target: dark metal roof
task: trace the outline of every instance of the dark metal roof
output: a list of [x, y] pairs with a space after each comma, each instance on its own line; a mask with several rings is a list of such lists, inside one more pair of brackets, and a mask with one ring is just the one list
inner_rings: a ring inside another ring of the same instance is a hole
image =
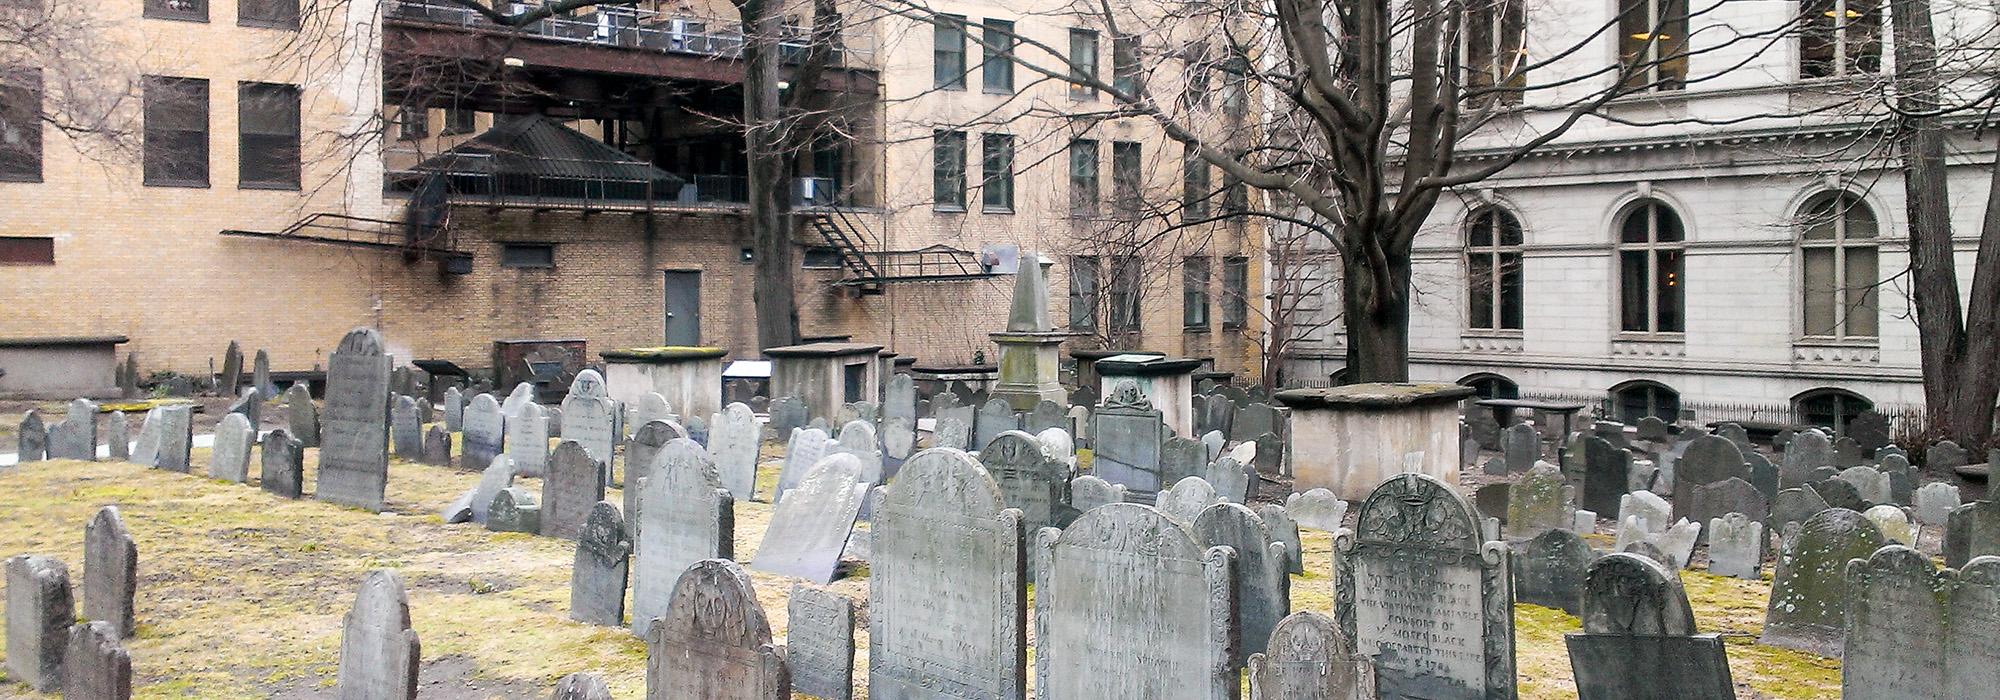
[[419, 163], [414, 170], [467, 175], [499, 176], [503, 178], [525, 177], [542, 180], [653, 182], [658, 192], [675, 192], [681, 184], [680, 178], [562, 124], [539, 115], [499, 119], [496, 125], [462, 144]]

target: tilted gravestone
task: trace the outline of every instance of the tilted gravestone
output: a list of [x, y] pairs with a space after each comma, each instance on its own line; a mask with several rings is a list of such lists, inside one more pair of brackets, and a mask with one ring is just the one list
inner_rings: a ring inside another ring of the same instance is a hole
[[685, 431], [677, 424], [664, 419], [655, 419], [639, 425], [626, 445], [621, 484], [623, 511], [636, 541], [638, 502], [641, 481], [653, 475], [661, 451], [672, 439], [686, 439]]
[[541, 535], [573, 540], [577, 537], [595, 504], [604, 499], [606, 485], [601, 466], [578, 442], [564, 439], [558, 446], [550, 459], [547, 475], [542, 484], [541, 505]]
[[129, 461], [144, 466], [158, 468], [159, 456], [164, 425], [161, 407], [154, 407], [143, 414], [138, 434], [132, 445]]
[[1209, 463], [1206, 453], [1206, 447], [1199, 441], [1178, 436], [1168, 436], [1162, 444], [1159, 473], [1162, 484], [1170, 485], [1178, 483], [1185, 478], [1201, 476]]
[[1027, 533], [1038, 531], [1042, 527], [1059, 526], [1060, 507], [1068, 498], [1070, 471], [1068, 464], [1049, 455], [1040, 439], [1020, 431], [1005, 431], [988, 444], [979, 454], [979, 462], [997, 484], [1005, 504], [1021, 511]]
[[252, 448], [257, 436], [255, 430], [242, 414], [231, 413], [224, 415], [215, 428], [208, 472], [209, 478], [238, 483], [247, 481]]
[[[157, 443], [157, 468], [182, 473], [189, 473], [191, 468], [192, 432], [193, 424], [192, 405], [157, 407], [159, 419], [159, 437]], [[322, 475], [325, 471], [326, 454], [324, 447], [321, 451]], [[386, 444], [384, 457], [386, 461]], [[326, 478], [322, 476], [322, 484]]]
[[871, 697], [939, 697], [1017, 700], [1025, 697], [1025, 533], [1022, 512], [1006, 505], [999, 486], [975, 460], [962, 451], [935, 448], [918, 453], [905, 463], [893, 483], [875, 489], [869, 593], [869, 693]]
[[1581, 615], [1585, 575], [1598, 556], [1578, 534], [1561, 529], [1549, 529], [1528, 540], [1521, 551], [1513, 557], [1515, 601], [1560, 609], [1573, 614]]
[[[1808, 487], [1816, 491], [1829, 506], [1835, 508], [1843, 508], [1859, 512], [1867, 509], [1871, 504], [1863, 498], [1852, 482], [1840, 478], [1836, 475], [1809, 483]], [[1831, 471], [1831, 467], [1825, 469]]]
[[1928, 447], [1925, 458], [1926, 468], [1933, 473], [1947, 474], [1959, 467], [1967, 464], [1969, 459], [1967, 451], [1952, 440], [1941, 440]]
[[1194, 397], [1194, 431], [1203, 435], [1211, 431], [1218, 431], [1225, 436], [1230, 432], [1236, 408], [1232, 401], [1226, 396], [1215, 394]]
[[69, 402], [65, 419], [48, 428], [47, 456], [51, 459], [67, 459], [87, 461], [95, 461], [98, 441], [96, 419], [97, 405], [85, 399], [78, 398]]
[[243, 358], [238, 342], [232, 339], [225, 350], [222, 369], [217, 378], [216, 389], [224, 395], [234, 395], [237, 387], [241, 385], [241, 381]]
[[94, 700], [129, 700], [132, 694], [131, 660], [115, 629], [106, 622], [94, 621], [72, 625], [69, 629], [63, 657], [62, 696], [66, 698], [88, 698]]
[[1817, 490], [1810, 487], [1802, 487], [1783, 490], [1772, 503], [1766, 529], [1767, 533], [1780, 534], [1785, 532], [1787, 524], [1804, 522], [1821, 511], [1827, 510], [1830, 506]]
[[28, 409], [18, 425], [17, 440], [17, 464], [46, 459], [48, 452], [48, 441], [49, 437], [46, 425], [36, 410]]
[[41, 692], [54, 692], [62, 687], [62, 674], [69, 629], [76, 619], [68, 570], [61, 561], [41, 555], [17, 555], [6, 560], [6, 620], [5, 669], [11, 678]]
[[1727, 700], [1736, 697], [1722, 639], [1716, 634], [1696, 634], [1693, 616], [1677, 573], [1651, 560], [1628, 553], [1614, 553], [1601, 558], [1590, 568], [1584, 585], [1583, 632], [1565, 635], [1580, 700]]
[[897, 464], [906, 459], [915, 451], [916, 437], [916, 429], [913, 422], [908, 419], [898, 416], [883, 419], [881, 433], [881, 438], [885, 461]]
[[704, 559], [691, 566], [674, 585], [660, 618], [649, 625], [645, 636], [647, 648], [647, 700], [680, 700], [692, 697], [707, 700], [782, 700], [791, 696], [784, 649], [773, 643], [770, 628], [747, 573], [737, 563], [724, 559]]
[[809, 470], [804, 480], [775, 508], [763, 539], [750, 566], [755, 570], [794, 576], [825, 585], [832, 580], [870, 485], [860, 482], [864, 469], [859, 460], [849, 454], [829, 454]]
[[1134, 381], [1121, 378], [1095, 414], [1092, 435], [1094, 454], [1093, 474], [1109, 483], [1123, 485], [1135, 495], [1149, 496], [1172, 485], [1164, 480], [1161, 473], [1162, 447], [1165, 431], [1160, 411], [1153, 406]]
[[[1238, 697], [1239, 682], [1231, 662], [1235, 577], [1233, 552], [1221, 547], [1203, 548], [1186, 524], [1140, 504], [1111, 504], [1088, 511], [1063, 531], [1045, 527], [1036, 537], [1035, 664], [1037, 695], [1048, 698], [1178, 698], [1219, 700]], [[1121, 663], [1104, 664], [1104, 649], [1120, 649]]]
[[129, 460], [131, 447], [129, 431], [130, 429], [128, 415], [123, 411], [113, 411], [107, 418], [105, 428], [109, 457], [114, 460], [123, 461]]
[[465, 405], [464, 395], [457, 386], [447, 388], [443, 394], [443, 422], [447, 432], [461, 432], [463, 428], [463, 416]]
[[624, 617], [628, 566], [631, 544], [626, 532], [624, 516], [617, 507], [608, 502], [601, 501], [593, 506], [579, 534], [572, 570], [570, 619], [592, 624], [615, 627], [624, 625]]
[[1124, 485], [1112, 484], [1092, 475], [1084, 475], [1073, 478], [1070, 482], [1069, 491], [1070, 496], [1068, 505], [1073, 513], [1065, 517], [1073, 519], [1074, 515], [1108, 504], [1124, 502], [1126, 491]]
[[537, 404], [527, 403], [519, 408], [515, 414], [507, 415], [503, 413], [506, 431], [505, 452], [518, 475], [525, 477], [542, 477], [547, 469], [549, 456], [550, 424], [544, 408]]
[[1284, 544], [1286, 548], [1288, 573], [1296, 575], [1304, 573], [1303, 564], [1303, 551], [1299, 526], [1285, 507], [1275, 504], [1259, 504], [1256, 508], [1256, 512], [1265, 523], [1272, 536], [1272, 541]]
[[1285, 504], [1286, 509], [1300, 526], [1326, 532], [1336, 531], [1342, 526], [1347, 508], [1347, 503], [1336, 496], [1329, 490], [1324, 488], [1316, 488], [1300, 493], [1294, 493], [1287, 497]]
[[747, 501], [754, 500], [759, 445], [761, 441], [761, 430], [748, 406], [739, 402], [729, 404], [723, 411], [712, 415], [707, 448], [714, 461], [723, 484], [737, 500]]
[[1961, 567], [1975, 557], [1993, 555], [2000, 555], [2000, 501], [1986, 500], [1960, 505], [1949, 512], [1944, 534], [1942, 551], [1946, 567]]
[[1509, 554], [1503, 543], [1484, 541], [1472, 507], [1448, 485], [1425, 475], [1407, 472], [1378, 485], [1361, 506], [1356, 530], [1336, 534], [1336, 609], [1343, 632], [1353, 633], [1358, 653], [1377, 658], [1377, 682], [1382, 693], [1451, 698], [1511, 697], [1514, 680]]
[[273, 429], [264, 436], [259, 448], [260, 466], [260, 486], [268, 492], [287, 498], [300, 498], [303, 494], [303, 444], [289, 435], [284, 429]]
[[496, 493], [489, 506], [486, 524], [488, 530], [496, 532], [515, 532], [536, 534], [540, 532], [540, 506], [533, 492], [523, 488], [509, 486]]
[[1733, 478], [1749, 481], [1749, 474], [1742, 452], [1737, 443], [1720, 435], [1707, 435], [1696, 438], [1689, 446], [1685, 454], [1676, 462], [1672, 498], [1674, 505], [1674, 518], [1688, 518], [1694, 516], [1694, 492], [1699, 487]]
[[532, 383], [523, 381], [516, 384], [510, 391], [509, 395], [501, 401], [502, 412], [510, 420], [516, 416], [522, 407], [536, 402], [536, 388]]
[[505, 451], [507, 432], [504, 417], [498, 404], [491, 395], [482, 393], [472, 397], [462, 412], [460, 446], [462, 463], [469, 466], [486, 465]]
[[1918, 523], [1928, 526], [1941, 526], [1947, 524], [1949, 513], [1961, 505], [1959, 490], [1957, 486], [1943, 482], [1934, 482], [1925, 485], [1914, 492]]
[[1609, 513], [1618, 511], [1619, 499], [1628, 492], [1632, 458], [1630, 452], [1616, 447], [1608, 441], [1596, 436], [1586, 436], [1581, 439], [1585, 466], [1580, 507], [1602, 513]]
[[1266, 653], [1251, 655], [1247, 672], [1252, 700], [1374, 700], [1376, 693], [1373, 663], [1369, 660], [1355, 655], [1350, 641], [1343, 637], [1336, 622], [1323, 614], [1301, 610], [1286, 617], [1275, 627]]
[[890, 377], [884, 389], [882, 411], [883, 419], [896, 418], [905, 418], [914, 423], [918, 416], [916, 412], [917, 397], [913, 378], [910, 374], [896, 373]]
[[287, 427], [295, 439], [299, 440], [307, 447], [317, 447], [320, 433], [320, 420], [319, 411], [312, 399], [307, 384], [297, 383], [289, 387], [285, 393]]
[[433, 424], [425, 432], [420, 460], [424, 464], [440, 466], [450, 466], [452, 462], [452, 433], [440, 424]]
[[971, 440], [970, 425], [955, 418], [939, 418], [934, 425], [931, 442], [932, 447], [941, 447], [964, 450], [969, 447]]
[[1896, 505], [1884, 504], [1874, 506], [1863, 512], [1864, 517], [1873, 522], [1889, 542], [1915, 547], [1916, 531], [1910, 522], [1906, 511]]
[[854, 420], [846, 423], [841, 427], [833, 445], [829, 447], [830, 452], [848, 454], [857, 458], [863, 466], [862, 482], [872, 485], [882, 483], [884, 479], [883, 459], [875, 428], [872, 423], [861, 420]]
[[610, 482], [615, 447], [620, 441], [616, 426], [617, 418], [616, 404], [610, 399], [603, 377], [595, 370], [585, 369], [576, 374], [561, 405], [561, 435], [563, 440], [577, 442], [600, 467], [606, 483]]
[[1505, 521], [1508, 527], [1507, 535], [1510, 540], [1532, 540], [1547, 530], [1561, 529], [1569, 525], [1571, 511], [1565, 494], [1566, 482], [1558, 466], [1547, 462], [1540, 462], [1512, 485], [1508, 492]]
[[1219, 497], [1229, 502], [1242, 503], [1250, 503], [1257, 493], [1254, 488], [1259, 482], [1255, 465], [1242, 463], [1232, 457], [1225, 455], [1212, 462], [1198, 475], [1215, 487]]
[[650, 422], [657, 420], [671, 421], [676, 419], [671, 407], [665, 398], [657, 392], [649, 391], [642, 394], [629, 408], [629, 429], [634, 431]]
[[549, 700], [613, 700], [608, 684], [601, 676], [591, 673], [576, 672], [565, 676], [559, 680]]
[[83, 614], [85, 619], [106, 622], [118, 638], [132, 637], [135, 627], [134, 601], [137, 583], [137, 557], [136, 544], [126, 528], [116, 506], [104, 506], [85, 527], [85, 564], [83, 586]]
[[1913, 504], [1919, 477], [1904, 455], [1891, 453], [1881, 457], [1877, 468], [1888, 477], [1890, 494], [1888, 502], [1900, 505]]
[[852, 693], [855, 648], [854, 633], [855, 618], [853, 602], [845, 596], [831, 591], [794, 584], [788, 599], [788, 621], [786, 639], [786, 658], [790, 671], [791, 687], [794, 692], [829, 700], [850, 700]]
[[[1842, 650], [1842, 696], [1849, 698], [1907, 698], [1913, 700], [1941, 700], [1956, 697], [1947, 693], [1947, 668], [1967, 660], [1952, 658], [1956, 651], [1948, 647], [1947, 601], [1959, 578], [1956, 571], [1939, 572], [1928, 557], [1906, 546], [1890, 545], [1844, 564], [1845, 581], [1851, 600], [1847, 607], [1845, 634], [1846, 642]], [[1979, 688], [1979, 694], [1990, 694], [1994, 688]]]
[[770, 423], [773, 432], [779, 435], [788, 435], [792, 429], [805, 427], [810, 420], [808, 409], [803, 401], [797, 397], [785, 396], [773, 400], [769, 406]]
[[395, 396], [391, 408], [391, 439], [395, 455], [400, 459], [417, 460], [422, 456], [422, 420], [416, 400], [411, 396]]
[[348, 333], [329, 357], [315, 496], [319, 500], [374, 511], [383, 510], [387, 477], [390, 358], [385, 354], [383, 339], [375, 330], [363, 328]]
[[1721, 481], [1696, 487], [1692, 492], [1693, 503], [1689, 508], [1689, 520], [1704, 523], [1731, 513], [1739, 513], [1761, 522], [1768, 517], [1768, 506], [1762, 493], [1756, 488], [1743, 479], [1732, 477]]
[[1218, 503], [1203, 510], [1193, 521], [1193, 532], [1199, 543], [1210, 547], [1229, 546], [1236, 552], [1237, 596], [1236, 624], [1238, 644], [1233, 654], [1234, 664], [1247, 665], [1249, 655], [1268, 651], [1266, 645], [1279, 621], [1290, 612], [1290, 582], [1288, 563], [1293, 555], [1283, 543], [1273, 542], [1271, 533], [1262, 519], [1249, 508], [1237, 503]]
[[734, 557], [733, 499], [721, 483], [714, 464], [702, 447], [687, 439], [673, 439], [659, 451], [653, 472], [636, 488], [640, 489], [635, 531], [637, 566], [633, 576], [633, 601], [632, 630], [643, 638], [652, 619], [664, 613], [662, 606], [680, 575], [697, 560]]
[[773, 502], [782, 502], [783, 495], [803, 480], [807, 471], [829, 452], [835, 444], [825, 431], [814, 428], [795, 428], [790, 433]]
[[1266, 402], [1238, 401], [1241, 405], [1232, 421], [1231, 428], [1228, 434], [1232, 442], [1247, 442], [1257, 440], [1260, 435], [1268, 433], [1282, 437], [1287, 434], [1284, 414], [1276, 407]]
[[1644, 533], [1653, 533], [1662, 531], [1672, 524], [1672, 506], [1664, 499], [1648, 491], [1634, 491], [1620, 498], [1616, 512], [1619, 522], [1623, 523], [1629, 518], [1636, 516], [1641, 521]]
[[497, 455], [482, 472], [481, 479], [473, 489], [470, 501], [470, 521], [483, 524], [487, 522], [494, 499], [500, 491], [512, 487], [514, 474], [512, 466], [504, 455]]
[[1865, 504], [1879, 504], [1890, 503], [1890, 485], [1888, 475], [1872, 466], [1852, 466], [1843, 470], [1836, 477], [1853, 485], [1857, 494]]
[[1761, 580], [1761, 565], [1765, 549], [1766, 535], [1763, 523], [1740, 513], [1729, 513], [1710, 520], [1707, 532], [1709, 542], [1708, 559], [1710, 573], [1720, 576], [1730, 576], [1753, 580]]
[[1844, 622], [1852, 597], [1842, 573], [1848, 559], [1867, 557], [1887, 542], [1875, 526], [1858, 512], [1835, 507], [1821, 512], [1804, 521], [1796, 538], [1788, 536], [1776, 566], [1761, 643], [1837, 657], [1844, 643]]
[[246, 387], [241, 391], [241, 395], [231, 404], [226, 409], [225, 413], [236, 413], [244, 415], [254, 427], [261, 424], [261, 412], [264, 397], [254, 388]]
[[1767, 504], [1780, 489], [1780, 468], [1760, 453], [1752, 452], [1744, 454], [1748, 475], [1747, 479], [1764, 497]]
[[418, 636], [412, 628], [404, 583], [396, 571], [383, 569], [369, 572], [363, 582], [353, 607], [344, 619], [336, 683], [339, 698], [361, 700], [397, 700], [415, 697], [421, 656]]

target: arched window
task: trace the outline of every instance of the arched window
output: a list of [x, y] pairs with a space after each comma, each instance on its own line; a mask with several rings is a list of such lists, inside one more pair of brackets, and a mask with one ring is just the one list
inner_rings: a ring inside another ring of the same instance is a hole
[[1805, 392], [1794, 398], [1795, 413], [1800, 421], [1810, 425], [1831, 428], [1836, 435], [1843, 434], [1847, 425], [1860, 414], [1873, 408], [1872, 401], [1858, 394], [1846, 390], [1834, 388], [1822, 388]]
[[1634, 380], [1613, 387], [1610, 392], [1618, 418], [1621, 422], [1632, 423], [1649, 416], [1671, 423], [1678, 420], [1680, 408], [1678, 391], [1657, 382], [1642, 380]]
[[1456, 383], [1474, 388], [1479, 399], [1519, 399], [1519, 389], [1516, 383], [1501, 375], [1489, 373], [1476, 373], [1462, 378]]
[[1632, 207], [1621, 220], [1619, 228], [1619, 265], [1621, 330], [1629, 332], [1658, 333], [1676, 333], [1684, 331], [1683, 285], [1684, 259], [1684, 230], [1681, 220], [1673, 210], [1657, 200], [1645, 200]]
[[1469, 326], [1474, 329], [1497, 330], [1520, 330], [1523, 326], [1522, 229], [1516, 217], [1499, 207], [1488, 206], [1475, 211], [1470, 220], [1466, 240], [1466, 260], [1468, 276]]
[[1878, 73], [1881, 67], [1882, 37], [1882, 16], [1880, 0], [1803, 0], [1801, 4], [1800, 31], [1800, 78], [1818, 78]]
[[1837, 339], [1854, 337], [1865, 338], [1877, 336], [1879, 309], [1876, 286], [1879, 281], [1877, 255], [1878, 225], [1871, 209], [1855, 195], [1844, 192], [1831, 192], [1814, 197], [1801, 211], [1798, 224], [1802, 264], [1802, 334], [1808, 337]]

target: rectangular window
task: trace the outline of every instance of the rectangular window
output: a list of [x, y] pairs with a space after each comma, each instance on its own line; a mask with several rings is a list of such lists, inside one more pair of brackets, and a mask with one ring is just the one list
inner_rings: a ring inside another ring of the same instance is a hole
[[300, 25], [300, 15], [299, 0], [239, 0], [238, 24], [242, 26], [287, 29], [297, 29]]
[[1114, 76], [1113, 87], [1120, 92], [1129, 95], [1136, 95], [1139, 91], [1141, 83], [1141, 67], [1139, 55], [1140, 40], [1137, 36], [1121, 34], [1113, 38], [1113, 59]]
[[207, 0], [144, 0], [144, 16], [148, 18], [204, 22], [208, 21], [208, 9]]
[[1462, 42], [1462, 53], [1466, 76], [1465, 88], [1468, 102], [1476, 106], [1492, 103], [1519, 104], [1526, 84], [1525, 17], [1524, 0], [1479, 0], [1467, 5], [1465, 12], [1465, 33]]
[[1142, 272], [1139, 258], [1135, 256], [1112, 256], [1111, 261], [1111, 331], [1136, 331], [1140, 326], [1142, 294]]
[[201, 79], [147, 76], [144, 88], [143, 142], [144, 184], [151, 186], [207, 187], [209, 183], [209, 82]]
[[1070, 181], [1070, 201], [1072, 215], [1096, 215], [1101, 194], [1099, 176], [1099, 144], [1096, 140], [1079, 139], [1072, 142], [1069, 147]]
[[1619, 7], [1620, 53], [1628, 74], [1625, 84], [1627, 88], [1645, 91], [1684, 89], [1687, 77], [1688, 61], [1688, 21], [1687, 0], [1621, 0]]
[[840, 269], [843, 265], [842, 257], [839, 251], [835, 248], [823, 246], [814, 246], [805, 248], [801, 260], [802, 268], [813, 269]]
[[1207, 108], [1210, 102], [1212, 62], [1208, 43], [1204, 41], [1197, 41], [1184, 50], [1184, 90], [1182, 96], [1184, 105], [1187, 109], [1196, 110]]
[[42, 116], [43, 91], [40, 71], [35, 69], [0, 71], [0, 181], [25, 182], [40, 182], [42, 178]]
[[982, 44], [983, 51], [982, 70], [982, 88], [985, 93], [1010, 94], [1014, 92], [1013, 48], [1015, 44], [1014, 22], [987, 18], [983, 23]]
[[1881, 66], [1881, 3], [1877, 0], [1803, 0], [1800, 21], [1800, 78], [1821, 78], [1880, 72]]
[[396, 120], [397, 132], [397, 139], [405, 141], [412, 141], [421, 140], [429, 137], [429, 126], [428, 109], [423, 107], [404, 107], [399, 112]]
[[1232, 256], [1224, 259], [1223, 270], [1222, 327], [1227, 328], [1241, 328], [1247, 323], [1249, 289], [1248, 285], [1249, 269], [1249, 261], [1248, 257]]
[[0, 237], [0, 265], [54, 265], [54, 239], [50, 237]]
[[1209, 217], [1209, 199], [1212, 194], [1210, 175], [1210, 164], [1191, 148], [1184, 158], [1183, 221], [1197, 221]]
[[1658, 268], [1656, 283], [1658, 332], [1681, 332], [1685, 331], [1682, 310], [1683, 251], [1678, 250], [1661, 250], [1656, 252]]
[[934, 21], [934, 87], [947, 90], [961, 90], [965, 89], [966, 63], [966, 50], [965, 17], [956, 15], [939, 15]]
[[1129, 215], [1139, 213], [1143, 206], [1142, 183], [1141, 143], [1115, 140], [1112, 144], [1112, 157], [1113, 203], [1120, 213]]
[[1209, 292], [1210, 274], [1210, 259], [1205, 256], [1190, 256], [1183, 259], [1183, 321], [1185, 328], [1207, 330], [1209, 323], [1210, 296]]
[[1225, 60], [1219, 68], [1222, 77], [1221, 104], [1224, 114], [1233, 117], [1242, 117], [1248, 115], [1248, 100], [1249, 72], [1247, 59], [1239, 55]]
[[1100, 286], [1098, 257], [1092, 256], [1076, 256], [1071, 258], [1069, 269], [1069, 303], [1068, 328], [1077, 331], [1094, 331], [1097, 327], [1097, 310]]
[[1222, 209], [1225, 214], [1241, 214], [1249, 211], [1248, 198], [1248, 186], [1242, 181], [1232, 176], [1225, 175], [1225, 183], [1223, 193]]
[[1073, 28], [1069, 30], [1069, 52], [1068, 59], [1072, 75], [1078, 77], [1070, 85], [1070, 96], [1074, 99], [1085, 100], [1096, 99], [1097, 92], [1093, 84], [1099, 77], [1099, 36], [1097, 32], [1087, 29]]
[[501, 266], [508, 268], [555, 268], [553, 244], [527, 244], [509, 243], [502, 246]]
[[239, 83], [239, 187], [298, 189], [301, 181], [300, 90], [297, 86], [265, 83]]
[[967, 150], [966, 135], [963, 131], [934, 131], [934, 206], [939, 209], [963, 210], [966, 203], [966, 182]]
[[982, 138], [982, 211], [1006, 213], [1014, 209], [1014, 178], [1013, 174], [1014, 154], [1013, 136], [1007, 134], [984, 134]]
[[449, 107], [444, 110], [444, 123], [440, 135], [456, 135], [472, 133], [476, 128], [476, 112], [470, 109], [455, 107]]

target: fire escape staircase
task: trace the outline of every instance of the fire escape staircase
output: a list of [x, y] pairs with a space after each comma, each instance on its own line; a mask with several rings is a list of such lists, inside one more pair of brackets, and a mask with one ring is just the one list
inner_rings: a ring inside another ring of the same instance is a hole
[[855, 289], [861, 294], [882, 294], [885, 284], [904, 282], [970, 280], [997, 276], [973, 252], [939, 244], [913, 250], [892, 251], [876, 249], [870, 240], [865, 227], [846, 207], [814, 206], [803, 210], [806, 225], [839, 257], [845, 275], [835, 284]]

